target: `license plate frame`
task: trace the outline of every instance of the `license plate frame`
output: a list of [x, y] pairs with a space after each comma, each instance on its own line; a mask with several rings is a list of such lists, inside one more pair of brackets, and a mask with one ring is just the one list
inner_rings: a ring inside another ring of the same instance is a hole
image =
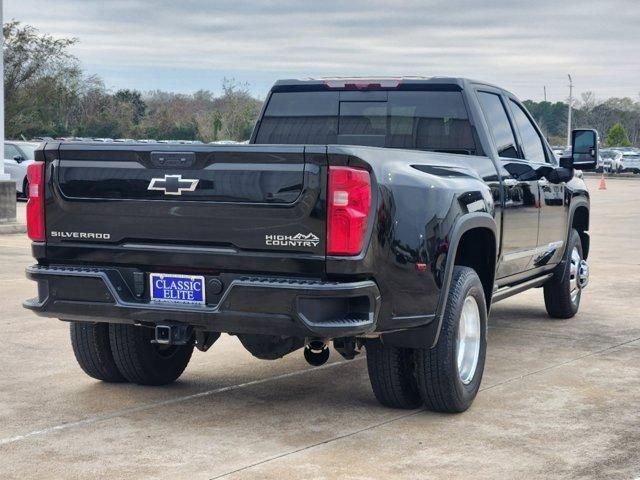
[[[151, 303], [170, 305], [206, 305], [205, 277], [200, 275], [173, 274], [165, 273], [149, 273], [149, 298]], [[199, 284], [199, 290], [195, 287]]]

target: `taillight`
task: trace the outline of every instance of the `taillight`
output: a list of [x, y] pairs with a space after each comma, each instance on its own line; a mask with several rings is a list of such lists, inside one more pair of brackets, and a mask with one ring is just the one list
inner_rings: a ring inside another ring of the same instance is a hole
[[44, 204], [44, 162], [35, 162], [27, 166], [27, 177], [29, 190], [28, 194], [27, 213], [27, 229], [28, 237], [34, 241], [45, 241]]
[[358, 255], [362, 250], [367, 226], [367, 222], [371, 206], [371, 187], [370, 176], [367, 171], [350, 167], [332, 166], [329, 169], [328, 194], [327, 240], [327, 255]]

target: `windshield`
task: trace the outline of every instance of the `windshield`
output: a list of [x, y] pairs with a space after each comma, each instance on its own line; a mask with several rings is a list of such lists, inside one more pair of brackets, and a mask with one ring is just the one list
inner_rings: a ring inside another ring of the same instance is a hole
[[414, 149], [466, 154], [479, 154], [473, 129], [470, 123], [461, 92], [441, 91], [377, 91], [369, 92], [347, 91], [319, 91], [315, 92], [273, 92], [257, 131], [255, 143], [272, 144], [339, 144]]

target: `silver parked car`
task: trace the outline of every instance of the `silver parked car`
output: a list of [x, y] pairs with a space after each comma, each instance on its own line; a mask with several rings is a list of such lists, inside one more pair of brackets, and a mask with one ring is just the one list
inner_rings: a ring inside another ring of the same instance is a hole
[[28, 185], [26, 177], [27, 166], [34, 161], [34, 151], [40, 143], [15, 141], [5, 141], [4, 154], [4, 164], [5, 172], [9, 174], [11, 179], [15, 181], [18, 196], [28, 197]]

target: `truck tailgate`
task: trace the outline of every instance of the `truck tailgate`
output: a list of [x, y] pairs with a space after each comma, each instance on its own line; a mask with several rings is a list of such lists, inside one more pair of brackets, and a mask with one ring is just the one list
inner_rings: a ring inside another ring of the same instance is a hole
[[[141, 144], [105, 144], [64, 143], [45, 146], [45, 155], [49, 162], [46, 210], [47, 260], [81, 260], [89, 262], [134, 263], [135, 259], [126, 254], [133, 252], [165, 253], [138, 260], [145, 263], [179, 264], [175, 256], [187, 252], [204, 254], [202, 268], [212, 268], [205, 259], [207, 253], [217, 256], [251, 255], [281, 263], [283, 258], [325, 258], [325, 217], [326, 151], [324, 147], [245, 145], [240, 146]], [[235, 262], [229, 260], [225, 263], [232, 266]]]

